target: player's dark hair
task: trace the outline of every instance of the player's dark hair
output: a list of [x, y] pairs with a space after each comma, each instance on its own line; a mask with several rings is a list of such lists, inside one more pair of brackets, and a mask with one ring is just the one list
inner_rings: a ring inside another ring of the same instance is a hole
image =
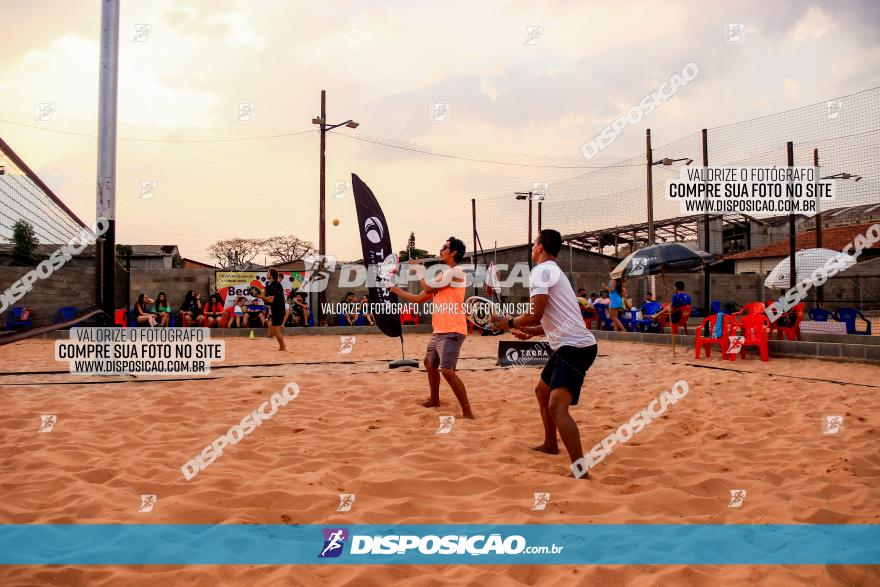
[[539, 243], [543, 246], [545, 251], [552, 256], [557, 257], [562, 247], [562, 240], [561, 235], [558, 231], [551, 229], [541, 229], [539, 236]]
[[450, 251], [453, 253], [454, 259], [457, 263], [461, 261], [464, 257], [466, 252], [466, 247], [463, 241], [451, 235], [448, 239]]
[[278, 273], [277, 269], [273, 268], [272, 268], [270, 269], [269, 270], [269, 274], [273, 281], [277, 281], [278, 279]]
[[685, 283], [682, 281], [676, 281], [674, 285], [676, 289], [680, 291], [684, 291], [685, 287]]

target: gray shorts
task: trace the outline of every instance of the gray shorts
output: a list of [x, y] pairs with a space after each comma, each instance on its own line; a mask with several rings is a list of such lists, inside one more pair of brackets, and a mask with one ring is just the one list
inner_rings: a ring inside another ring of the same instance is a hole
[[442, 368], [455, 368], [459, 357], [460, 350], [466, 337], [465, 335], [458, 333], [434, 333], [427, 347], [426, 352], [425, 359], [428, 365], [433, 369]]

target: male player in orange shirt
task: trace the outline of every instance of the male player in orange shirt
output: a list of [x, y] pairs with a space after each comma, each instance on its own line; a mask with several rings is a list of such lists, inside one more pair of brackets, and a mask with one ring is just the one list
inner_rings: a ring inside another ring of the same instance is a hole
[[430, 399], [421, 405], [428, 407], [440, 406], [439, 397], [440, 375], [444, 377], [451, 387], [462, 408], [463, 418], [474, 419], [469, 403], [465, 387], [455, 370], [461, 347], [467, 335], [467, 325], [464, 308], [466, 286], [464, 272], [453, 270], [464, 257], [466, 250], [464, 242], [454, 237], [450, 237], [441, 248], [439, 255], [444, 264], [449, 267], [437, 281], [437, 287], [428, 286], [423, 278], [421, 282], [423, 290], [418, 294], [413, 294], [393, 286], [389, 290], [405, 302], [421, 304], [433, 299], [432, 327], [433, 331], [432, 337], [427, 347], [424, 364], [427, 371], [430, 390]]

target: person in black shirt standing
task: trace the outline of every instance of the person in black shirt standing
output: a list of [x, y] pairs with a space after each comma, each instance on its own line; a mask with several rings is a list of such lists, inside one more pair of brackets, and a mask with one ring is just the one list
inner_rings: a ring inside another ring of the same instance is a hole
[[285, 303], [283, 287], [280, 282], [278, 271], [273, 268], [269, 270], [271, 282], [266, 286], [264, 294], [258, 297], [270, 305], [271, 313], [271, 323], [269, 327], [269, 332], [270, 336], [274, 335], [279, 344], [279, 351], [287, 351], [283, 336], [283, 324], [285, 316]]

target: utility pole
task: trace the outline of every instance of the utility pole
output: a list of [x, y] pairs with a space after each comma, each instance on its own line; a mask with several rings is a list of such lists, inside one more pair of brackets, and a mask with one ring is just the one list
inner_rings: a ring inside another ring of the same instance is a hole
[[539, 235], [542, 228], [542, 200], [539, 199], [537, 207], [537, 229], [539, 233]]
[[[312, 123], [319, 126], [320, 134], [319, 185], [319, 241], [318, 250], [320, 267], [324, 267], [324, 259], [327, 253], [326, 248], [325, 212], [326, 204], [326, 164], [325, 159], [326, 137], [327, 131], [343, 126], [354, 129], [360, 124], [350, 119], [343, 123], [332, 125], [327, 125], [326, 106], [326, 90], [321, 90], [321, 105], [320, 118], [313, 118]], [[315, 311], [315, 326], [319, 325], [323, 312], [321, 306], [325, 299], [324, 290], [318, 294], [318, 303], [312, 306]]]
[[[528, 200], [528, 233], [527, 238], [528, 238], [526, 247], [527, 251], [528, 263], [529, 268], [531, 269], [532, 265], [530, 249], [533, 238], [532, 234], [533, 214], [533, 207], [532, 202], [535, 194], [532, 190], [527, 192], [515, 192], [515, 198], [518, 200]], [[539, 201], [539, 223], [540, 221], [540, 203]]]

